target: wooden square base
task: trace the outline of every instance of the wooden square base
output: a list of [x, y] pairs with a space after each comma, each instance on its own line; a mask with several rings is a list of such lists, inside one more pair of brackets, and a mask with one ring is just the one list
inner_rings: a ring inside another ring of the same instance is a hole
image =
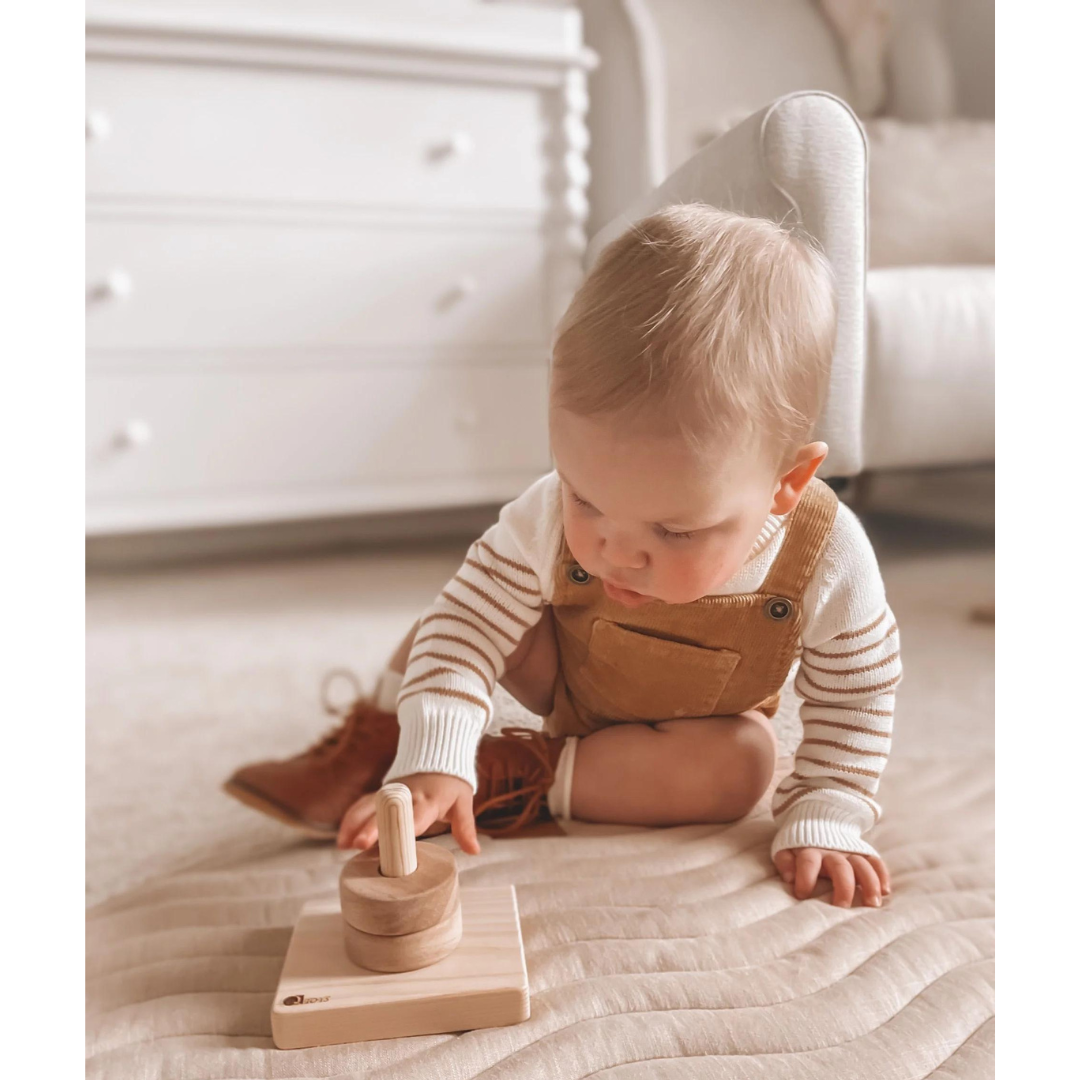
[[339, 900], [313, 901], [303, 906], [288, 949], [271, 1013], [273, 1039], [278, 1048], [289, 1049], [508, 1025], [527, 1019], [530, 1013], [528, 983], [514, 886], [463, 888], [460, 892], [463, 927], [461, 943], [448, 957], [426, 968], [395, 974], [373, 972], [353, 965], [345, 956]]

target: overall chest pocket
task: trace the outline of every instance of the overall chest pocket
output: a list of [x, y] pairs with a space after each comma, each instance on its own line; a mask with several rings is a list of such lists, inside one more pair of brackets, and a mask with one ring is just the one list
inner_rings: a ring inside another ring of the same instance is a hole
[[730, 677], [740, 661], [739, 654], [731, 650], [706, 648], [661, 638], [626, 628], [614, 622], [598, 619], [591, 629], [587, 660], [579, 675], [591, 709], [616, 720], [656, 721], [686, 717], [710, 716]]

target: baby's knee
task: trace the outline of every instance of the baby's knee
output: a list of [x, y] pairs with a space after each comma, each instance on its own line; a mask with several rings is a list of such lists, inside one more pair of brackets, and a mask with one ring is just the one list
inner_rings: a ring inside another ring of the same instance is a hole
[[718, 789], [718, 808], [719, 820], [730, 821], [743, 817], [752, 810], [767, 790], [774, 774], [777, 757], [777, 743], [770, 721], [760, 713], [749, 713], [723, 721], [728, 727], [723, 765], [723, 782]]

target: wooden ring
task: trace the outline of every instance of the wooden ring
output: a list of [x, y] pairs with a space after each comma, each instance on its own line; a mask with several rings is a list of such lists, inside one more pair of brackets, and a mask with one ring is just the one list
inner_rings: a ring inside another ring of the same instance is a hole
[[421, 842], [416, 844], [417, 869], [404, 877], [386, 877], [381, 874], [378, 855], [367, 853], [356, 854], [342, 869], [339, 886], [342, 915], [346, 924], [364, 933], [382, 936], [395, 936], [420, 932], [443, 922], [458, 904], [457, 870], [453, 852], [436, 845]]
[[364, 932], [344, 922], [344, 948], [350, 961], [360, 967], [379, 972], [399, 972], [410, 971], [436, 963], [451, 953], [459, 943], [462, 935], [462, 921], [460, 903], [455, 903], [453, 910], [442, 922], [418, 932], [394, 936], [383, 936]]

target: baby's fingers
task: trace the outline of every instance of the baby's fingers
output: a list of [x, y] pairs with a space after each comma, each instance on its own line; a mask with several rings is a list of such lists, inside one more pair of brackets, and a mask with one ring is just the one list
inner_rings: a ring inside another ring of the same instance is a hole
[[790, 884], [794, 881], [795, 875], [795, 855], [793, 851], [789, 849], [785, 849], [776, 853], [774, 859], [774, 863], [782, 879], [785, 883]]
[[881, 884], [877, 870], [872, 865], [866, 858], [857, 854], [851, 854], [848, 858], [853, 870], [855, 878], [862, 893], [864, 904], [878, 908], [881, 904]]
[[814, 848], [807, 848], [797, 851], [795, 862], [795, 877], [794, 894], [799, 899], [805, 899], [810, 896], [817, 882], [822, 867], [822, 852]]
[[378, 837], [377, 817], [373, 806], [363, 806], [356, 804], [346, 814], [339, 829], [337, 847], [344, 849], [355, 849], [363, 851], [373, 847]]
[[856, 881], [855, 873], [847, 855], [841, 852], [830, 852], [825, 853], [823, 860], [823, 871], [831, 878], [833, 885], [833, 904], [842, 907], [850, 907], [854, 898]]
[[891, 884], [889, 872], [885, 863], [881, 857], [874, 855], [864, 856], [877, 873], [881, 886], [882, 895], [888, 896], [891, 892]]
[[453, 835], [461, 850], [469, 854], [480, 854], [480, 848], [476, 831], [475, 819], [472, 809], [473, 798], [471, 792], [465, 796], [456, 800], [449, 812], [449, 816]]

